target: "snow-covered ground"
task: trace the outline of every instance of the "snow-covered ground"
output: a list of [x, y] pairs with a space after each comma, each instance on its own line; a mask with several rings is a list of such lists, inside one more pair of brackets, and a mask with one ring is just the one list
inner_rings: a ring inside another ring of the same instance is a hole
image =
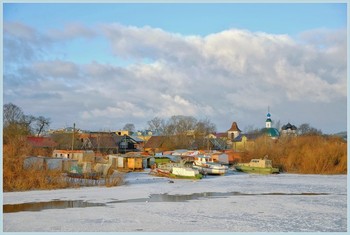
[[[44, 202], [56, 200], [82, 200], [94, 203], [104, 203], [105, 206], [59, 209], [47, 209], [39, 211], [27, 211], [3, 214], [3, 231], [8, 232], [176, 232], [347, 232], [347, 175], [306, 175], [290, 174], [268, 175], [254, 175], [232, 172], [224, 176], [209, 176], [201, 180], [174, 180], [172, 184], [169, 179], [152, 176], [147, 171], [138, 173], [127, 173], [126, 178], [126, 184], [122, 186], [109, 188], [101, 187], [91, 187], [72, 189], [3, 193], [3, 205], [33, 202]], [[196, 199], [185, 200], [180, 196], [176, 199], [160, 201], [163, 194], [172, 195], [196, 195], [203, 196]], [[211, 192], [223, 193], [209, 198]]]

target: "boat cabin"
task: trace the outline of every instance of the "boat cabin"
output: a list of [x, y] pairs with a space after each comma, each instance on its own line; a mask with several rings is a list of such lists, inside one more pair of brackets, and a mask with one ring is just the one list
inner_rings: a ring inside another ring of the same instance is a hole
[[271, 160], [263, 159], [252, 159], [248, 164], [248, 166], [253, 167], [257, 167], [268, 168], [272, 167], [272, 162]]

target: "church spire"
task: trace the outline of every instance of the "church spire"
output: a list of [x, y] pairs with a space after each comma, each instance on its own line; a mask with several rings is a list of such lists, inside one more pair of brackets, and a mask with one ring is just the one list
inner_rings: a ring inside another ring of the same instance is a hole
[[270, 109], [268, 105], [268, 109], [267, 118], [265, 124], [266, 124], [266, 128], [271, 128], [272, 121], [271, 118]]

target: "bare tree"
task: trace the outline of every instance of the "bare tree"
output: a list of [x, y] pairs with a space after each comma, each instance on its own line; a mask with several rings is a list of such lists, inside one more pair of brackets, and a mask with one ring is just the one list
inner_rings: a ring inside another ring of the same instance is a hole
[[123, 128], [123, 130], [125, 130], [129, 131], [129, 134], [131, 134], [135, 132], [135, 125], [131, 123], [127, 123]]
[[22, 109], [15, 105], [11, 103], [3, 105], [3, 140], [5, 144], [11, 142], [18, 140], [16, 139], [21, 139], [22, 137], [30, 134], [31, 130], [30, 125], [31, 121], [25, 119], [30, 116], [24, 115]]
[[309, 124], [308, 123], [305, 123], [301, 124], [298, 128], [298, 134], [301, 135], [322, 135], [322, 131], [317, 129], [313, 127]]
[[148, 127], [151, 131], [161, 135], [162, 133], [163, 135], [164, 131], [165, 121], [162, 119], [158, 117], [153, 118], [152, 120], [148, 121], [148, 123], [149, 127]]
[[216, 125], [213, 123], [207, 118], [201, 120], [196, 123], [195, 132], [198, 135], [207, 135], [216, 131]]
[[178, 116], [172, 116], [168, 121], [166, 127], [167, 125], [167, 130], [169, 134], [178, 135], [185, 134], [190, 130], [194, 130], [196, 126], [197, 121], [194, 117], [190, 116], [176, 115]]
[[50, 118], [46, 118], [42, 116], [40, 116], [35, 119], [35, 129], [37, 133], [37, 136], [40, 136], [41, 133], [49, 127], [50, 123]]
[[23, 113], [22, 109], [15, 105], [11, 103], [10, 103], [3, 105], [3, 125], [5, 126], [16, 123], [20, 123], [24, 121], [25, 117], [24, 113]]

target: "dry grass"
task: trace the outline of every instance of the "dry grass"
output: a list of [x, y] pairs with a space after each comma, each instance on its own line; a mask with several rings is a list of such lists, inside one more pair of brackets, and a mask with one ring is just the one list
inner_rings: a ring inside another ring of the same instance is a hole
[[[19, 191], [53, 189], [67, 188], [84, 186], [98, 185], [99, 180], [90, 180], [85, 184], [78, 184], [73, 181], [67, 180], [62, 171], [56, 171], [39, 169], [34, 166], [28, 169], [23, 168], [24, 157], [30, 155], [34, 152], [32, 148], [22, 142], [13, 143], [21, 146], [16, 148], [14, 145], [10, 144], [3, 145], [3, 192]], [[103, 181], [105, 186], [110, 187], [122, 185], [124, 181], [124, 174], [114, 174], [107, 177]], [[93, 183], [89, 182], [93, 181]]]
[[22, 191], [38, 189], [48, 189], [67, 188], [69, 185], [62, 180], [62, 173], [59, 171], [53, 171], [33, 169], [22, 169], [23, 161], [21, 158], [14, 161], [4, 158], [4, 163], [3, 180], [4, 182], [3, 187], [3, 191]]
[[119, 186], [124, 184], [124, 173], [113, 173], [113, 174], [106, 177], [105, 180], [105, 185], [106, 187], [110, 187]]
[[293, 173], [316, 174], [347, 174], [347, 143], [338, 137], [332, 137], [326, 136], [314, 135], [312, 136], [299, 136], [295, 138], [281, 138], [276, 141], [263, 137], [256, 140], [253, 148], [242, 156], [242, 161], [247, 161], [253, 158], [262, 157], [266, 155], [272, 160], [274, 165], [278, 166], [283, 171]]

